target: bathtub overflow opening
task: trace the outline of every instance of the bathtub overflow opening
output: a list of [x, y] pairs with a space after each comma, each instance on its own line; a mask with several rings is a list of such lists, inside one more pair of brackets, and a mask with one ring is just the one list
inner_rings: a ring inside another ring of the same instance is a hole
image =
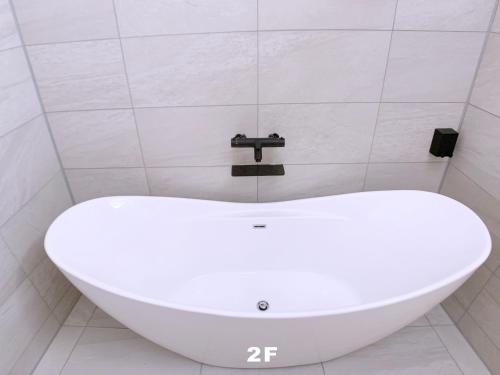
[[266, 228], [266, 224], [254, 224], [253, 227], [255, 229], [264, 229]]
[[260, 311], [264, 311], [268, 310], [269, 306], [269, 303], [266, 301], [262, 300], [257, 303], [257, 306]]

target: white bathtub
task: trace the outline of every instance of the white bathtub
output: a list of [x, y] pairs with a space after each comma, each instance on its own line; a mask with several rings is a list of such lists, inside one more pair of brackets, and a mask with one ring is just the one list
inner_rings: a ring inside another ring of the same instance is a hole
[[[110, 197], [85, 202], [67, 210], [50, 227], [45, 242], [48, 255], [74, 285], [106, 312], [139, 334], [164, 347], [200, 362], [227, 367], [280, 367], [320, 362], [340, 356], [379, 340], [415, 320], [457, 289], [486, 259], [492, 247], [487, 228], [470, 209], [451, 199], [437, 194], [414, 191], [390, 191], [361, 193], [276, 203], [246, 204], [157, 197]], [[256, 305], [262, 299], [269, 303], [268, 311], [260, 311]], [[258, 362], [248, 362], [249, 356], [259, 350]]]

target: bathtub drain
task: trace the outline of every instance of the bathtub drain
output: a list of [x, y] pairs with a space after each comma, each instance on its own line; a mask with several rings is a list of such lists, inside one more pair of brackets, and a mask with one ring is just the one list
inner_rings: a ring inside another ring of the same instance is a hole
[[262, 300], [257, 303], [257, 306], [260, 311], [266, 311], [269, 307], [269, 303], [266, 301]]

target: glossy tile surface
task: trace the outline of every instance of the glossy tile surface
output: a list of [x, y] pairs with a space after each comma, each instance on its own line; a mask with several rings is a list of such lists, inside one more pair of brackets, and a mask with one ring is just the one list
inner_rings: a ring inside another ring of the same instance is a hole
[[113, 0], [46, 0], [42, 1], [20, 0], [13, 0], [22, 31], [25, 43], [30, 44], [88, 40], [93, 39], [99, 39], [116, 37], [117, 33], [113, 5]]
[[117, 0], [115, 3], [122, 36], [139, 36], [147, 35], [193, 33], [256, 30], [257, 26], [257, 1], [253, 0], [193, 0], [187, 1], [165, 0], [143, 0], [139, 2], [132, 0]]
[[283, 30], [300, 29], [374, 29], [387, 30], [392, 28], [394, 13], [396, 4], [395, 0], [270, 0], [259, 2], [259, 28], [266, 30], [279, 29]]
[[466, 100], [479, 57], [484, 37], [483, 33], [428, 32], [396, 31], [393, 35], [385, 85], [383, 97], [384, 101], [405, 102], [462, 102]]
[[409, 30], [474, 31], [486, 31], [488, 27], [495, 4], [495, 0], [442, 0], [438, 1], [428, 0], [399, 0], [398, 3], [395, 25], [395, 29]]
[[211, 34], [169, 36], [161, 36], [149, 38], [125, 39], [123, 44], [133, 100], [136, 106], [174, 106], [238, 104], [256, 104], [257, 86], [257, 37], [255, 33], [215, 33]]
[[121, 108], [130, 106], [129, 96], [119, 40], [104, 40], [102, 41], [95, 41], [42, 45], [28, 47], [28, 51], [43, 102], [47, 111], [60, 111], [90, 109], [100, 109]]
[[22, 45], [18, 34], [17, 29], [13, 15], [10, 7], [9, 0], [0, 0], [0, 51], [6, 49], [7, 49]]
[[390, 36], [390, 32], [356, 31], [278, 31], [261, 33], [259, 37], [259, 94], [261, 103], [296, 103], [357, 101], [362, 102], [379, 100], [382, 87]]
[[48, 114], [48, 120], [54, 136], [56, 146], [65, 168], [102, 168], [125, 167], [142, 167], [141, 151], [134, 118], [133, 110], [102, 110], [100, 111], [66, 112]]

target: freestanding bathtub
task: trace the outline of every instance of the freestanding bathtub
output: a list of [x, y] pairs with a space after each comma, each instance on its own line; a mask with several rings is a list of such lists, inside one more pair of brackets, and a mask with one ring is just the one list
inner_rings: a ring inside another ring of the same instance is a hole
[[157, 197], [111, 197], [92, 200], [75, 206], [63, 213], [50, 227], [45, 242], [48, 255], [74, 285], [106, 312], [139, 334], [164, 347], [200, 362], [225, 367], [280, 367], [320, 362], [346, 354], [383, 338], [418, 318], [453, 292], [486, 260], [491, 248], [489, 233], [480, 219], [467, 207], [449, 198], [437, 194], [415, 191], [388, 191], [360, 193], [275, 203], [249, 204]]

